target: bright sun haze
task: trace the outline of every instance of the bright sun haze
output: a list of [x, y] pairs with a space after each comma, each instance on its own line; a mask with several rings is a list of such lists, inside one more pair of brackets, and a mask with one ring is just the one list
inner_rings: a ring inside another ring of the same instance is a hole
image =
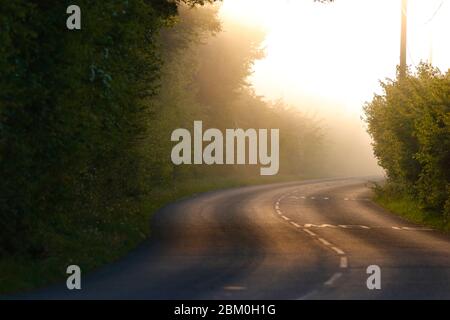
[[[395, 77], [395, 68], [399, 60], [400, 38], [400, 20], [401, 0], [337, 0], [329, 4], [323, 4], [309, 0], [225, 0], [222, 6], [221, 14], [224, 20], [235, 20], [252, 25], [257, 25], [266, 30], [267, 36], [264, 45], [266, 49], [266, 57], [255, 64], [251, 81], [257, 93], [272, 99], [283, 98], [286, 102], [299, 105], [303, 108], [325, 116], [336, 114], [347, 114], [360, 115], [363, 103], [371, 99], [374, 92], [379, 92], [379, 80]], [[422, 60], [431, 62], [445, 72], [450, 67], [450, 47], [448, 39], [450, 28], [450, 0], [409, 0], [408, 13], [408, 46], [407, 61], [410, 66], [415, 66]]]

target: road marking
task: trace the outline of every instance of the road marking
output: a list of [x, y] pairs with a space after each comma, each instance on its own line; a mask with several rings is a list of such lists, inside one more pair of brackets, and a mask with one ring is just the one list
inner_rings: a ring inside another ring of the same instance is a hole
[[337, 226], [329, 224], [324, 224], [320, 225], [321, 228], [325, 228], [328, 227], [333, 228], [337, 228]]
[[325, 286], [330, 286], [342, 276], [342, 273], [338, 272], [338, 273], [333, 274], [333, 276], [323, 284], [327, 285]]
[[[291, 193], [287, 193], [289, 194], [284, 195], [280, 200], [287, 197], [289, 198], [298, 199], [305, 199], [318, 200], [316, 199], [330, 200], [330, 197], [328, 196], [309, 196], [301, 195], [299, 196], [291, 195]], [[339, 198], [346, 201], [371, 201], [371, 199], [369, 198], [360, 198], [350, 197], [347, 197], [343, 198]]]
[[340, 268], [347, 268], [348, 266], [348, 261], [347, 257], [341, 257], [340, 260]]
[[[288, 194], [281, 196], [275, 204], [275, 210], [284, 220], [289, 221], [291, 225], [295, 226], [296, 228], [300, 228], [309, 235], [313, 237], [317, 237], [317, 234], [307, 229], [313, 227], [328, 228], [341, 228], [345, 229], [354, 228], [369, 229], [371, 228], [366, 226], [360, 225], [348, 225], [340, 224], [342, 225], [323, 224], [319, 225], [311, 224], [304, 224], [303, 227], [282, 214], [280, 207], [280, 201], [286, 197], [295, 199], [299, 198], [295, 196], [289, 196], [292, 194], [288, 192]], [[339, 266], [342, 269], [348, 268], [348, 259], [345, 255], [344, 251], [334, 245], [323, 238], [319, 237], [317, 239], [323, 244], [328, 247], [341, 256]], [[333, 274], [334, 275], [323, 284], [326, 286], [332, 286], [343, 274], [340, 272]], [[235, 286], [224, 287], [225, 290], [245, 290], [245, 287]], [[413, 228], [406, 227], [401, 229], [398, 227], [392, 227], [395, 229], [402, 230], [412, 230]], [[325, 200], [329, 200], [329, 197], [321, 197]], [[317, 197], [311, 196], [310, 199], [314, 200]], [[306, 196], [301, 196], [300, 199], [306, 199]], [[348, 198], [344, 198], [344, 200], [348, 201]], [[353, 197], [351, 200], [355, 200]], [[307, 295], [303, 296], [306, 297]]]
[[297, 300], [306, 300], [315, 295], [319, 292], [317, 289], [314, 290], [296, 299]]
[[318, 240], [324, 244], [324, 245], [329, 246], [332, 244], [330, 243], [324, 239], [322, 238], [318, 238]]
[[366, 229], [370, 229], [370, 227], [362, 225], [337, 225], [340, 227], [345, 229], [356, 228]]
[[307, 233], [311, 236], [315, 236], [317, 235], [313, 232], [307, 229], [303, 229], [303, 231]]
[[226, 290], [235, 291], [246, 290], [246, 287], [242, 286], [226, 286], [222, 289]]
[[304, 224], [304, 227], [307, 228], [313, 227], [324, 228], [328, 227], [333, 228], [337, 228], [337, 226], [329, 224], [323, 224], [319, 225], [311, 224]]
[[305, 228], [333, 228], [354, 229], [363, 229], [367, 230], [374, 229], [379, 228], [377, 229], [384, 228], [391, 228], [395, 230], [408, 231], [434, 231], [434, 229], [425, 227], [414, 227], [390, 226], [375, 226], [355, 225], [349, 225], [341, 224], [337, 225], [327, 224], [317, 224], [307, 223], [302, 226]]
[[345, 253], [340, 249], [334, 246], [330, 248], [336, 252], [336, 253], [340, 255], [344, 255]]
[[430, 228], [420, 227], [401, 227], [402, 230], [413, 231], [432, 231], [434, 230]]

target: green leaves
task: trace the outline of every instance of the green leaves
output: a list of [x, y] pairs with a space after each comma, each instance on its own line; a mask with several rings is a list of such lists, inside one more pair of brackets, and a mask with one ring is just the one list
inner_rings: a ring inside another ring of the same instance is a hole
[[406, 191], [418, 197], [424, 207], [442, 212], [449, 207], [450, 161], [450, 73], [443, 74], [436, 69], [426, 64], [421, 64], [417, 69], [415, 74], [410, 74], [404, 79], [382, 83], [384, 94], [380, 96], [375, 96], [373, 100], [365, 106], [366, 120], [368, 124], [368, 130], [374, 141], [374, 152], [380, 162], [381, 166], [385, 168], [391, 181], [402, 185]]
[[89, 220], [88, 215], [95, 207], [107, 217], [108, 212], [102, 209], [112, 197], [119, 203], [136, 189], [134, 182], [139, 174], [135, 164], [138, 160], [133, 144], [144, 125], [141, 119], [146, 110], [142, 104], [144, 85], [146, 94], [155, 95], [157, 91], [161, 59], [155, 38], [148, 38], [149, 29], [156, 33], [176, 11], [176, 4], [165, 1], [103, 1], [81, 0], [77, 2], [82, 11], [83, 29], [78, 32], [67, 31], [65, 24], [67, 1], [20, 1], [3, 1], [0, 16], [0, 38], [2, 45], [0, 49], [0, 176], [0, 193], [2, 197], [0, 204], [0, 255], [6, 252], [48, 252], [35, 246], [52, 246], [39, 239], [44, 224], [48, 233], [53, 227], [55, 232], [67, 224], [73, 211], [79, 210], [85, 214], [78, 223]]

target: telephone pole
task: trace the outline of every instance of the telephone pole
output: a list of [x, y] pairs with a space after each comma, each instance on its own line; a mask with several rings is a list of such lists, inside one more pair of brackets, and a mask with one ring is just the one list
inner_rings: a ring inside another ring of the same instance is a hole
[[403, 79], [406, 75], [406, 62], [407, 40], [407, 8], [408, 0], [402, 0], [401, 9], [401, 35], [400, 56], [400, 64], [399, 73], [400, 71], [399, 77]]

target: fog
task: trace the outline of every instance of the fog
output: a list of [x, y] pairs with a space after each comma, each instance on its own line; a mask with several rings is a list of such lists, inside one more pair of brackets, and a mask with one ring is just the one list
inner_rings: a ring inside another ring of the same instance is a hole
[[[280, 101], [318, 123], [322, 136], [321, 156], [316, 157], [321, 176], [363, 176], [383, 174], [383, 170], [378, 166], [372, 150], [371, 141], [362, 118], [364, 102], [371, 100], [374, 93], [380, 93], [379, 80], [395, 74], [396, 51], [384, 66], [384, 74], [372, 66], [367, 73], [361, 72], [358, 62], [351, 67], [347, 65], [352, 58], [352, 54], [341, 48], [339, 54], [333, 55], [333, 51], [339, 41], [335, 39], [327, 47], [326, 41], [331, 41], [329, 36], [336, 37], [333, 33], [317, 32], [312, 29], [307, 31], [307, 40], [296, 41], [306, 31], [294, 29], [299, 25], [282, 22], [282, 13], [278, 12], [278, 20], [285, 28], [273, 23], [263, 24], [250, 13], [240, 12], [238, 16], [231, 13], [228, 5], [226, 14], [222, 13], [222, 32], [233, 34], [237, 28], [248, 30], [253, 29], [255, 33], [255, 42], [260, 41], [261, 33], [265, 33], [265, 38], [261, 46], [265, 54], [261, 59], [256, 60], [252, 68], [252, 73], [247, 79], [257, 95], [268, 101]], [[319, 49], [316, 43], [321, 43]], [[341, 61], [345, 55], [345, 62]]]
[[[317, 120], [322, 130], [323, 136], [323, 151], [322, 161], [323, 173], [327, 176], [353, 176], [384, 175], [383, 169], [378, 165], [372, 149], [372, 140], [367, 132], [367, 128], [364, 118], [363, 106], [364, 102], [360, 103], [357, 108], [352, 108], [347, 104], [330, 101], [329, 99], [318, 96], [319, 97], [296, 97], [293, 99], [285, 98], [288, 104], [293, 106], [309, 117]], [[367, 101], [371, 100], [374, 95], [369, 95]], [[266, 95], [270, 96], [270, 92]]]
[[325, 125], [325, 142], [327, 151], [324, 159], [325, 165], [325, 172], [331, 175], [358, 176], [371, 175], [379, 175], [383, 174], [383, 170], [378, 166], [377, 161], [373, 155], [371, 144], [371, 139], [367, 133], [363, 122], [358, 118], [350, 116], [336, 117], [330, 118], [324, 118], [323, 122]]
[[[224, 0], [221, 10], [221, 16], [226, 30], [231, 21], [263, 29], [266, 35], [263, 45], [266, 57], [255, 62], [253, 72], [249, 79], [257, 94], [269, 100], [281, 100], [308, 115], [318, 119], [323, 130], [326, 153], [325, 163], [327, 174], [346, 175], [382, 174], [372, 153], [371, 142], [362, 120], [364, 103], [371, 100], [374, 93], [380, 93], [379, 80], [395, 77], [399, 56], [400, 24], [400, 0], [347, 0], [324, 4], [313, 1], [245, 0]], [[431, 62], [442, 70], [449, 68], [450, 46], [447, 33], [450, 23], [446, 18], [450, 12], [450, 4], [439, 0], [410, 0], [409, 5], [407, 63], [412, 69], [422, 61]]]

